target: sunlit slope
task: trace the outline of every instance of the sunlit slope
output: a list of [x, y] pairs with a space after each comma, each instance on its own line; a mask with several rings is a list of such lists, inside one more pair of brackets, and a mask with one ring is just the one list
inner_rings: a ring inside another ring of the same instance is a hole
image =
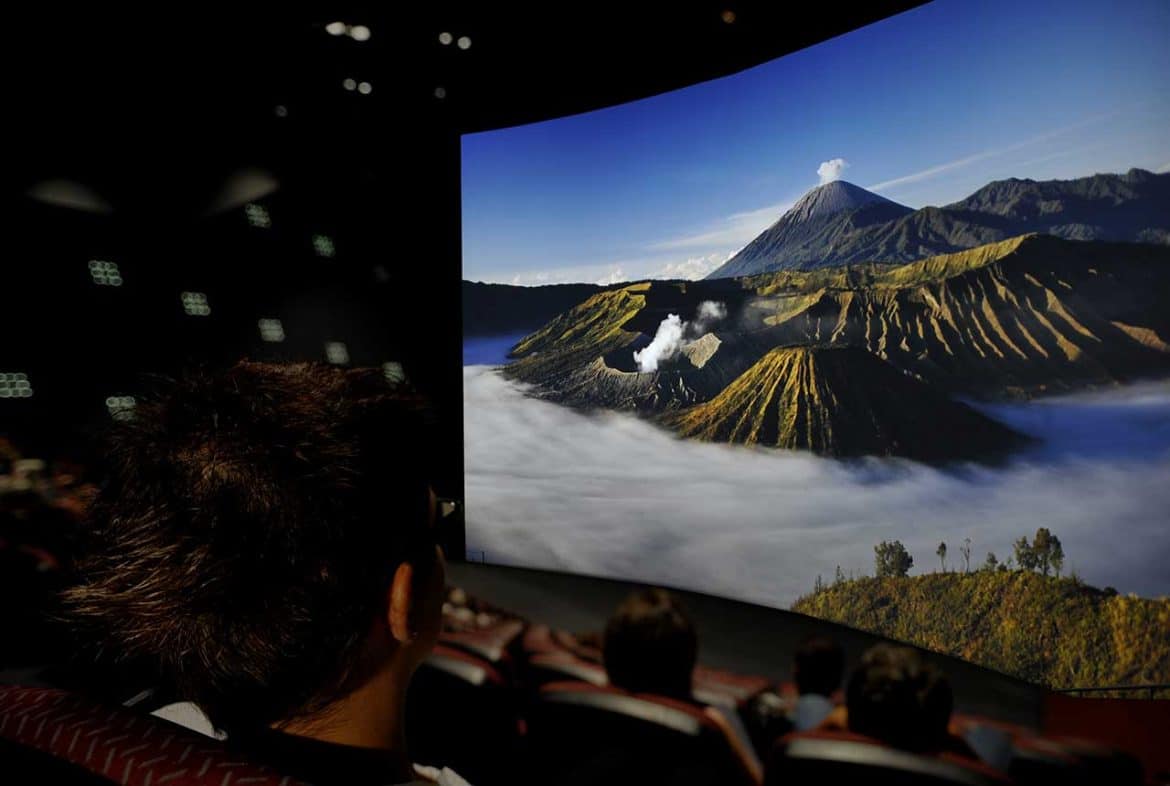
[[1132, 244], [1082, 243], [1034, 234], [881, 271], [868, 271], [863, 286], [837, 286], [820, 275], [782, 274], [751, 279], [758, 291], [775, 293], [755, 300], [748, 306], [754, 319], [771, 327], [776, 343], [858, 346], [948, 391], [979, 396], [1031, 395], [1127, 380], [1170, 370], [1170, 259], [1170, 248]]
[[[898, 266], [866, 265], [810, 271], [783, 271], [746, 278], [691, 282], [645, 282], [593, 295], [518, 343], [505, 374], [532, 385], [534, 394], [575, 407], [619, 409], [659, 416], [688, 436], [808, 449], [833, 455], [877, 454], [966, 457], [966, 448], [941, 432], [912, 436], [898, 407], [875, 408], [877, 379], [889, 380], [908, 396], [973, 397], [991, 400], [1034, 396], [1170, 375], [1170, 246], [1072, 241], [1045, 235], [1028, 235]], [[728, 317], [708, 327], [709, 337], [660, 363], [655, 371], [640, 372], [632, 354], [650, 342], [659, 324], [671, 313], [690, 320], [705, 299], [724, 303]], [[865, 400], [848, 399], [838, 378], [838, 363], [858, 370], [839, 374], [871, 392]], [[1001, 439], [971, 439], [977, 451], [998, 450]], [[935, 411], [945, 421], [968, 420], [939, 404]], [[821, 350], [854, 349], [840, 359]], [[850, 416], [854, 407], [873, 418]], [[777, 422], [760, 420], [770, 410]], [[817, 386], [829, 379], [829, 393]], [[817, 352], [773, 351], [804, 348]]]
[[864, 578], [832, 585], [797, 600], [794, 610], [948, 654], [1033, 681], [1059, 688], [1096, 686], [1170, 683], [1170, 598], [1144, 599], [1095, 589], [1068, 578], [1058, 579], [1029, 572], [1000, 570], [965, 573], [938, 573], [902, 578]]
[[684, 436], [707, 440], [806, 450], [835, 456], [896, 455], [927, 461], [980, 457], [1008, 450], [1022, 440], [1013, 432], [963, 404], [952, 400], [860, 348], [785, 347], [773, 349], [710, 401], [669, 416], [663, 421]]

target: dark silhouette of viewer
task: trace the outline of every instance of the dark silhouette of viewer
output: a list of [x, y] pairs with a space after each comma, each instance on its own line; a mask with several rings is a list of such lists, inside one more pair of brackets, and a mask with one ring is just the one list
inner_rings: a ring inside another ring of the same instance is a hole
[[851, 677], [847, 689], [847, 713], [849, 730], [877, 739], [893, 747], [920, 753], [950, 752], [975, 758], [973, 752], [961, 739], [950, 734], [948, 727], [953, 707], [953, 695], [949, 682], [939, 669], [925, 662], [917, 651], [908, 647], [879, 644], [867, 651]]
[[[81, 583], [64, 597], [72, 619], [97, 650], [148, 664], [180, 699], [196, 704], [215, 728], [228, 733], [227, 743], [291, 776], [317, 784], [404, 783], [420, 779], [406, 753], [403, 720], [406, 691], [416, 668], [438, 638], [445, 580], [443, 558], [432, 533], [435, 509], [426, 453], [430, 443], [427, 407], [414, 393], [394, 387], [376, 370], [344, 370], [316, 364], [277, 365], [243, 362], [221, 373], [202, 373], [168, 384], [136, 407], [133, 417], [116, 423], [110, 438], [108, 477], [90, 512], [90, 538], [80, 563]], [[441, 783], [462, 783], [453, 773], [432, 774]]]
[[650, 693], [692, 702], [692, 677], [696, 662], [698, 642], [695, 627], [676, 599], [669, 593], [660, 589], [643, 589], [630, 594], [618, 607], [606, 626], [603, 645], [604, 663], [610, 684], [634, 693]]
[[813, 636], [806, 639], [796, 651], [793, 664], [793, 677], [799, 696], [789, 714], [794, 730], [803, 731], [817, 728], [834, 709], [833, 695], [840, 689], [844, 673], [844, 654], [840, 645], [833, 639], [823, 636]]

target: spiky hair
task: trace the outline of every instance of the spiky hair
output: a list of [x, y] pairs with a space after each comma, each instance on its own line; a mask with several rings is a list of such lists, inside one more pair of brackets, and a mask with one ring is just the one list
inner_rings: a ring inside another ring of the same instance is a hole
[[280, 365], [242, 362], [221, 373], [195, 373], [160, 385], [109, 433], [108, 476], [92, 508], [78, 585], [65, 593], [64, 607], [81, 634], [106, 656], [150, 663], [178, 695], [199, 705], [220, 729], [271, 723], [318, 710], [342, 694], [375, 616], [384, 609], [386, 590], [395, 568], [426, 540], [427, 410], [419, 396], [390, 385], [379, 372], [306, 364]]

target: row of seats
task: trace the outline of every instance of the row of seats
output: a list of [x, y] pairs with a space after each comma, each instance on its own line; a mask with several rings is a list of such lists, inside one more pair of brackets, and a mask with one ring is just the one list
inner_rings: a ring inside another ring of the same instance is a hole
[[[922, 784], [1141, 784], [1141, 766], [1130, 756], [1085, 741], [1042, 737], [1030, 730], [990, 718], [955, 715], [951, 730], [969, 742], [985, 763], [951, 754], [917, 755], [889, 747], [874, 739], [839, 729], [792, 733], [754, 748], [744, 727], [749, 706], [762, 692], [789, 693], [794, 686], [771, 684], [766, 678], [696, 667], [694, 703], [609, 686], [599, 648], [586, 639], [526, 621], [454, 593], [444, 609], [445, 627], [441, 641], [418, 672], [407, 701], [409, 748], [416, 761], [451, 767], [477, 786], [520, 783], [588, 783], [769, 784], [860, 782]], [[222, 743], [147, 715], [139, 708], [113, 708], [60, 690], [0, 687], [0, 753], [6, 761], [36, 766], [41, 781], [68, 783], [292, 783], [288, 778], [231, 753]]]

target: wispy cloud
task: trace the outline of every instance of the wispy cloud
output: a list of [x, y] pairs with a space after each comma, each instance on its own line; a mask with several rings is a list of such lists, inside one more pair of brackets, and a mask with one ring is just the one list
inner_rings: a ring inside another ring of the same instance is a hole
[[793, 205], [793, 200], [771, 204], [756, 209], [732, 214], [721, 220], [705, 231], [694, 234], [685, 235], [652, 244], [648, 248], [654, 251], [709, 250], [715, 247], [728, 248], [734, 246], [736, 251], [744, 246], [774, 222]]
[[1114, 116], [1119, 113], [1115, 110], [1098, 114], [1010, 145], [985, 150], [899, 177], [866, 186], [870, 191], [881, 191], [898, 186], [930, 179], [944, 173], [965, 167], [977, 162], [997, 157], [1044, 142], [1077, 129]]
[[716, 252], [701, 256], [690, 257], [683, 261], [666, 263], [651, 276], [652, 278], [698, 280], [703, 278], [732, 257], [737, 252], [733, 250], [726, 252]]

